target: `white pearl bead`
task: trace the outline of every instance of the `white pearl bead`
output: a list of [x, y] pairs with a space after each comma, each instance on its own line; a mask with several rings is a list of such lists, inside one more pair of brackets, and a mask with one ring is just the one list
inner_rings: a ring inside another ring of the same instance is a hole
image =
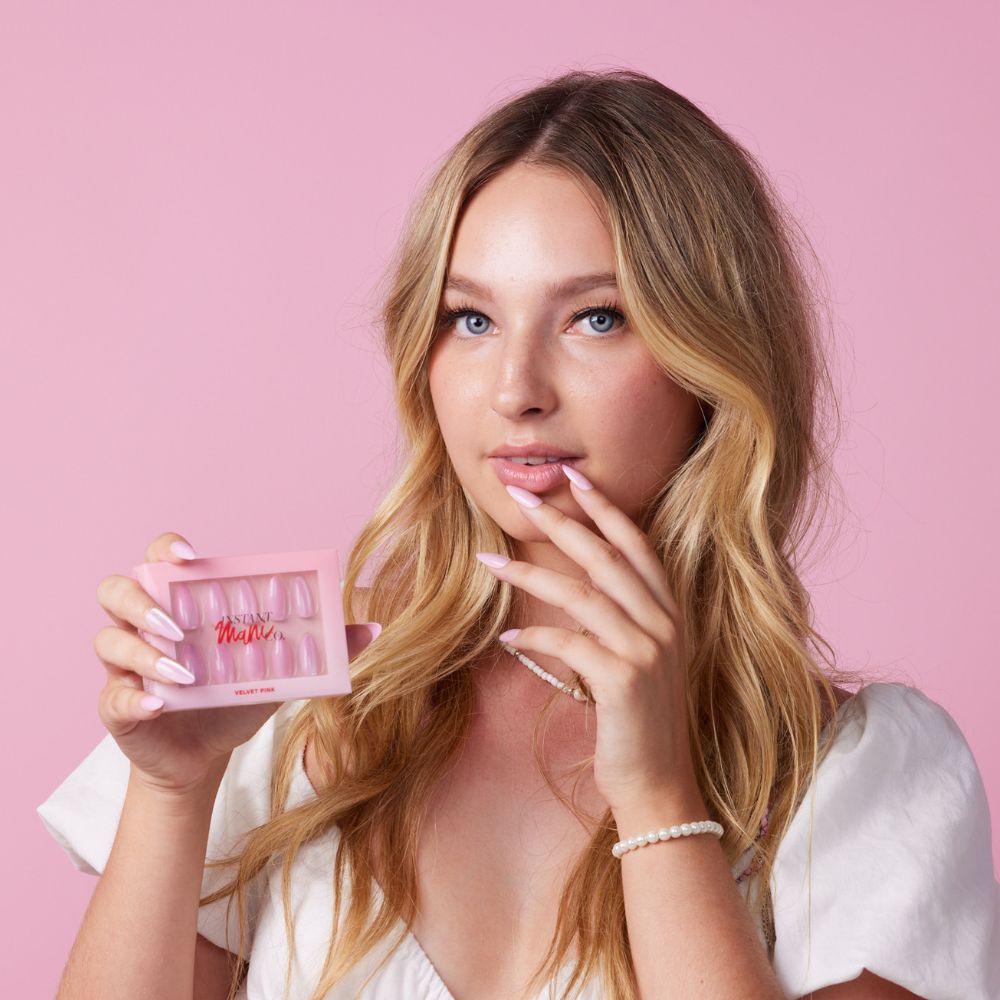
[[683, 836], [689, 836], [691, 833], [691, 827], [689, 823], [681, 824], [681, 831]]
[[665, 841], [670, 839], [670, 832], [669, 828], [661, 828], [658, 832], [658, 837], [660, 841]]
[[630, 848], [634, 848], [637, 844], [638, 840], [635, 836], [627, 840], [627, 843]]
[[676, 838], [681, 836], [681, 828], [675, 825], [670, 828], [670, 834], [671, 838]]
[[659, 838], [658, 831], [654, 830], [646, 834], [646, 840], [648, 844], [652, 844], [658, 842]]

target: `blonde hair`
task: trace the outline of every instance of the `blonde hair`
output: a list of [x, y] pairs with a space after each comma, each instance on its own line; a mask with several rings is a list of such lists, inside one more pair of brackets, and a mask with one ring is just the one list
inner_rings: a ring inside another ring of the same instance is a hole
[[[495, 651], [498, 633], [517, 620], [521, 592], [478, 570], [476, 550], [513, 554], [512, 541], [463, 489], [443, 444], [428, 386], [427, 358], [436, 334], [450, 247], [462, 208], [477, 189], [515, 162], [563, 170], [599, 193], [610, 225], [621, 300], [630, 325], [668, 375], [700, 400], [705, 420], [681, 462], [646, 508], [641, 520], [684, 616], [692, 757], [709, 814], [726, 828], [720, 844], [732, 867], [749, 850], [755, 874], [747, 900], [773, 956], [773, 913], [769, 882], [776, 848], [837, 731], [835, 681], [858, 683], [859, 675], [837, 670], [832, 649], [813, 628], [810, 597], [799, 578], [808, 533], [835, 482], [830, 462], [839, 431], [838, 406], [823, 348], [825, 298], [815, 288], [815, 253], [752, 155], [687, 99], [643, 73], [571, 71], [501, 103], [460, 139], [419, 195], [407, 219], [382, 305], [382, 330], [406, 452], [404, 465], [345, 560], [344, 616], [352, 623], [357, 580], [370, 560], [374, 566], [364, 616], [385, 626], [379, 638], [351, 662], [352, 693], [308, 702], [295, 716], [275, 759], [271, 820], [250, 833], [238, 856], [209, 864], [238, 866], [233, 882], [202, 900], [237, 899], [243, 952], [246, 890], [265, 868], [281, 861], [290, 979], [294, 943], [289, 896], [293, 858], [300, 847], [338, 827], [329, 948], [312, 1000], [318, 1000], [402, 919], [408, 930], [417, 910], [416, 852], [426, 801], [469, 731], [474, 689], [469, 668]], [[542, 713], [535, 728], [535, 757], [551, 788], [593, 833], [565, 880], [553, 942], [528, 989], [531, 996], [556, 975], [576, 944], [580, 958], [562, 998], [595, 973], [609, 999], [637, 996], [626, 931], [621, 862], [610, 853], [618, 834], [609, 810], [596, 824], [554, 785], [537, 749]], [[324, 770], [318, 797], [285, 812], [292, 775], [307, 738]], [[371, 918], [375, 858], [393, 859], [380, 867], [382, 904]], [[351, 903], [338, 926], [346, 871]], [[235, 965], [230, 999], [236, 994], [240, 969]]]

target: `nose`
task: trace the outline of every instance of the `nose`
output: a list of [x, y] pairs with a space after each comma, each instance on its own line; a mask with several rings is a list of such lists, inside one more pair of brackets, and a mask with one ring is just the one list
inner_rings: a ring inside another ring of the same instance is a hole
[[515, 420], [527, 415], [537, 415], [552, 412], [558, 405], [557, 381], [558, 373], [555, 359], [542, 342], [542, 337], [529, 330], [501, 333], [502, 345], [491, 360], [494, 367], [490, 374], [491, 382], [491, 406], [497, 414], [506, 419]]

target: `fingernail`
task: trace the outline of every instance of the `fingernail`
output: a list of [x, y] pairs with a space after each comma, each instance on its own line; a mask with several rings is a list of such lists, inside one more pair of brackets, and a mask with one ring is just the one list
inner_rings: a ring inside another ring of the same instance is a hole
[[256, 594], [252, 585], [248, 579], [240, 579], [237, 585], [234, 606], [234, 610], [236, 614], [255, 615], [258, 613], [258, 606]]
[[294, 673], [294, 662], [292, 646], [287, 639], [282, 636], [274, 641], [273, 645], [271, 665], [273, 677], [280, 678], [291, 677]]
[[177, 582], [174, 586], [174, 609], [179, 621], [184, 629], [193, 629], [199, 627], [201, 623], [200, 616], [200, 607], [192, 594], [186, 585]]
[[520, 628], [512, 628], [500, 634], [499, 639], [503, 641], [508, 642], [515, 638], [520, 633]]
[[382, 625], [376, 622], [368, 622], [363, 624], [370, 630], [372, 640], [376, 639], [382, 630]]
[[506, 557], [500, 554], [488, 552], [477, 552], [476, 557], [485, 564], [493, 568], [500, 568], [507, 564], [510, 560]]
[[207, 684], [207, 670], [204, 658], [197, 646], [192, 643], [179, 643], [175, 651], [180, 662], [194, 675], [196, 684]]
[[209, 582], [205, 596], [205, 607], [208, 620], [213, 625], [229, 613], [229, 605], [224, 591], [218, 581], [213, 580]]
[[506, 489], [513, 498], [522, 505], [529, 508], [533, 508], [541, 505], [543, 501], [533, 493], [520, 487], [510, 485], [506, 485]]
[[272, 620], [283, 621], [287, 619], [289, 608], [289, 598], [287, 588], [281, 576], [274, 575], [269, 580], [267, 587], [267, 606], [272, 612]]
[[245, 645], [239, 679], [243, 681], [255, 681], [264, 679], [266, 675], [264, 657], [260, 642]]
[[306, 633], [301, 640], [299, 650], [299, 668], [298, 672], [300, 676], [316, 676], [319, 671], [319, 654], [315, 639], [311, 633]]
[[210, 684], [227, 684], [236, 682], [236, 672], [234, 659], [231, 650], [228, 645], [215, 644], [213, 651], [210, 667]]
[[560, 466], [569, 479], [580, 488], [584, 490], [590, 490], [594, 488], [592, 483], [578, 470], [566, 464], [561, 464]]
[[184, 639], [184, 634], [181, 628], [161, 609], [154, 607], [146, 612], [144, 619], [152, 632], [164, 638], [179, 641]]
[[197, 554], [189, 544], [180, 540], [172, 542], [169, 547], [170, 551], [175, 555], [183, 559], [189, 560], [198, 558]]
[[158, 709], [164, 705], [164, 699], [161, 698], [154, 695], [145, 695], [140, 701], [140, 707], [144, 710], [149, 711], [153, 711]]
[[311, 618], [315, 612], [315, 608], [309, 586], [305, 579], [301, 576], [296, 576], [292, 583], [292, 602], [295, 614], [301, 618]]
[[166, 656], [161, 656], [155, 663], [156, 670], [164, 678], [182, 683], [194, 683], [196, 677], [180, 663]]

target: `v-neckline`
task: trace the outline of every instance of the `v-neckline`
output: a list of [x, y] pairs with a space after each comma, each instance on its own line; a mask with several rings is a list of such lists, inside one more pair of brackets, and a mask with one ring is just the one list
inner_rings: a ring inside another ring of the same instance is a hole
[[[406, 930], [399, 944], [404, 947], [408, 947], [411, 955], [424, 966], [424, 970], [430, 977], [440, 995], [427, 998], [427, 1000], [456, 1000], [452, 994], [427, 953], [416, 937], [401, 918], [397, 918], [397, 924]], [[303, 744], [302, 753], [296, 754], [297, 767], [293, 776], [299, 783], [306, 796], [318, 797], [318, 794], [307, 774], [304, 761], [307, 744]], [[372, 885], [381, 902], [384, 898], [384, 892], [377, 880], [372, 877]], [[545, 1000], [549, 994], [549, 984], [547, 984], [534, 1000]], [[559, 976], [575, 961], [571, 959], [561, 965]]]

